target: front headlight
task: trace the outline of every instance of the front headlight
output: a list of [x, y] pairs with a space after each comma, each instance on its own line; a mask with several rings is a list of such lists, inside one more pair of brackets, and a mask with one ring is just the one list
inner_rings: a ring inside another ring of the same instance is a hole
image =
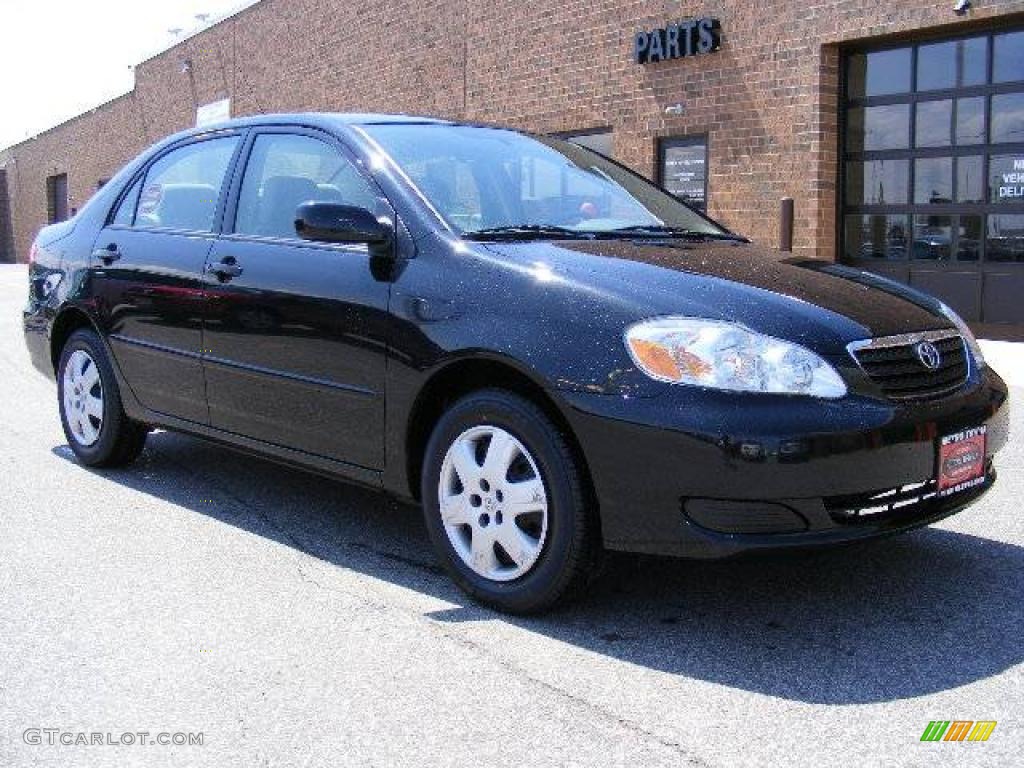
[[981, 348], [975, 337], [963, 319], [954, 310], [944, 303], [940, 302], [940, 310], [943, 315], [954, 324], [957, 330], [965, 340], [978, 368], [984, 368], [986, 364]]
[[753, 332], [737, 324], [700, 318], [669, 316], [642, 322], [628, 328], [623, 339], [635, 364], [648, 376], [661, 381], [735, 391], [810, 395], [823, 398], [839, 398], [847, 393], [845, 384], [833, 367], [819, 356], [801, 346]]

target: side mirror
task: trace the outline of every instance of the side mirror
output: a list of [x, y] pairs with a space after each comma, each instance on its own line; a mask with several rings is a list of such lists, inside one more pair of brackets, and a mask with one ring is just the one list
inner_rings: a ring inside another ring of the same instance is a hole
[[373, 246], [385, 246], [391, 243], [393, 235], [392, 226], [381, 221], [367, 209], [328, 202], [308, 202], [299, 206], [296, 211], [295, 228], [297, 234], [301, 239], [321, 242], [344, 243], [364, 243]]

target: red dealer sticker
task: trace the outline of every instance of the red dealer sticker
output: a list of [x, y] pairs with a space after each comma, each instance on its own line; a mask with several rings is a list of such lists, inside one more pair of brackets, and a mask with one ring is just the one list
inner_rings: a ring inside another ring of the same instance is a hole
[[938, 487], [938, 496], [946, 496], [982, 484], [985, 479], [985, 452], [986, 426], [980, 426], [942, 437], [939, 448]]

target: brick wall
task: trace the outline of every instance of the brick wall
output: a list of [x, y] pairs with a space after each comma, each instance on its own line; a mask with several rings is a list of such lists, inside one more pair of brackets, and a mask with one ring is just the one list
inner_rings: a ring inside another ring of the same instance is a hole
[[[778, 200], [788, 195], [796, 200], [794, 250], [808, 256], [834, 258], [840, 45], [854, 40], [991, 25], [994, 17], [1024, 13], [1024, 1], [977, 0], [966, 18], [953, 15], [952, 0], [903, 0], [869, 5], [860, 0], [815, 0], [794, 4], [748, 0], [701, 2], [658, 0], [532, 0], [526, 3], [489, 0], [396, 0], [386, 3], [315, 0], [264, 0], [138, 66], [134, 91], [0, 154], [9, 181], [16, 253], [23, 261], [33, 236], [46, 217], [45, 178], [55, 173], [68, 172], [72, 207], [80, 207], [102, 180], [154, 140], [193, 124], [196, 106], [230, 96], [234, 115], [287, 110], [392, 111], [501, 122], [544, 133], [611, 126], [616, 157], [651, 177], [655, 174], [657, 137], [707, 133], [709, 141], [709, 213], [764, 244], [778, 242]], [[722, 21], [722, 48], [716, 53], [641, 67], [631, 62], [632, 33], [693, 16], [715, 16]], [[667, 115], [666, 106], [684, 104], [681, 115]]]
[[12, 226], [6, 171], [0, 169], [0, 263], [9, 263], [15, 261]]

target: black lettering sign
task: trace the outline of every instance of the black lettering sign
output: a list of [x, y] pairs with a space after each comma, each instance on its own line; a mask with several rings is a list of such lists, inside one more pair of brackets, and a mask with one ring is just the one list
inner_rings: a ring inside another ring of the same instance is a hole
[[700, 54], [705, 54], [719, 49], [721, 44], [721, 27], [718, 19], [705, 17], [676, 23], [649, 31], [641, 30], [634, 35], [633, 59], [637, 64], [648, 64]]

